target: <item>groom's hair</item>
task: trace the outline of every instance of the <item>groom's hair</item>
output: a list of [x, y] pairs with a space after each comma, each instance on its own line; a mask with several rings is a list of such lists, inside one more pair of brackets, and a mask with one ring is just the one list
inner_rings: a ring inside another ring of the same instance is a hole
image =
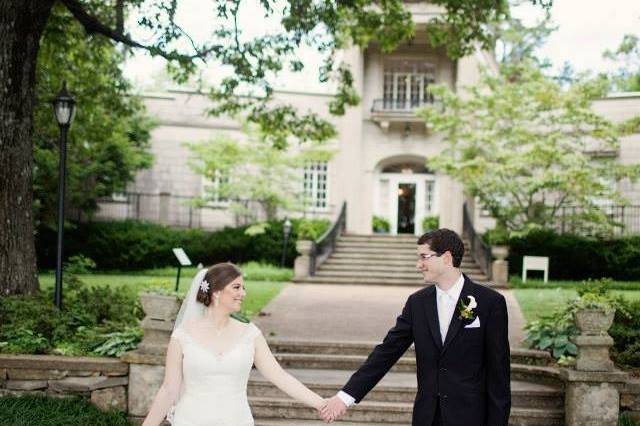
[[447, 251], [451, 253], [453, 260], [453, 266], [459, 269], [464, 253], [464, 246], [463, 242], [456, 232], [445, 228], [434, 230], [424, 234], [418, 239], [417, 244], [419, 245], [428, 244], [431, 249], [439, 255], [441, 255]]

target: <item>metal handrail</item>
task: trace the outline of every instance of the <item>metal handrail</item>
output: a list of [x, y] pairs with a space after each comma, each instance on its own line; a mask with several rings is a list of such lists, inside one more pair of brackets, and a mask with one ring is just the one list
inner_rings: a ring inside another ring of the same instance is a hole
[[337, 239], [344, 231], [346, 227], [346, 202], [343, 202], [340, 211], [336, 220], [328, 230], [317, 240], [313, 242], [310, 253], [309, 274], [311, 276], [315, 275], [316, 269], [334, 250]]
[[491, 269], [492, 260], [491, 247], [483, 241], [481, 237], [474, 228], [466, 203], [463, 204], [463, 235], [469, 242], [471, 255], [487, 278], [490, 280], [492, 277], [492, 267]]

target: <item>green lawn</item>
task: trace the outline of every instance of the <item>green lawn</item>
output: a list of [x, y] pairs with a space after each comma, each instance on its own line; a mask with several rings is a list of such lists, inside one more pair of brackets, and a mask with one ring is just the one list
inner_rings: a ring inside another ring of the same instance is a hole
[[[514, 291], [527, 322], [537, 319], [542, 314], [549, 313], [562, 307], [570, 300], [577, 297], [577, 292], [573, 289], [555, 287], [557, 288], [516, 288]], [[640, 300], [640, 291], [636, 290], [612, 290], [611, 294], [618, 294], [629, 300]]]
[[[245, 284], [247, 291], [247, 296], [244, 301], [242, 311], [245, 316], [251, 317], [258, 313], [262, 307], [280, 292], [293, 275], [291, 269], [279, 268], [268, 265], [261, 265], [254, 263], [250, 263], [241, 267], [245, 276]], [[81, 280], [91, 286], [97, 285], [120, 286], [131, 289], [137, 293], [152, 288], [161, 288], [172, 291], [175, 287], [176, 275], [176, 268], [161, 268], [151, 270], [131, 272], [96, 272], [89, 274], [83, 274], [77, 275]], [[179, 290], [179, 294], [184, 295], [188, 289], [196, 272], [196, 267], [182, 269]], [[43, 288], [53, 287], [55, 278], [53, 271], [47, 271], [40, 274], [40, 282]]]

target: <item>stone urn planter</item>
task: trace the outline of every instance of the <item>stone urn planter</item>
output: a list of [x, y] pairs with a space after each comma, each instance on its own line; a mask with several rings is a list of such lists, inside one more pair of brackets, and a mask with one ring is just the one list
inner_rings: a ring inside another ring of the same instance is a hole
[[593, 308], [580, 308], [575, 313], [575, 321], [577, 326], [581, 333], [573, 339], [578, 349], [576, 361], [576, 369], [583, 371], [610, 371], [614, 370], [614, 364], [610, 358], [609, 351], [614, 342], [610, 335], [607, 332], [612, 325], [615, 313], [615, 309]]
[[505, 245], [495, 245], [491, 247], [491, 254], [494, 259], [491, 265], [493, 284], [499, 287], [506, 287], [508, 284], [508, 263], [506, 259], [509, 253], [509, 247]]
[[600, 335], [607, 334], [608, 329], [612, 326], [615, 314], [615, 310], [593, 309], [584, 309], [576, 311], [575, 315], [576, 325], [583, 335]]
[[493, 245], [495, 246], [491, 246], [491, 253], [494, 259], [501, 261], [503, 261], [508, 257], [509, 251], [509, 247], [505, 245]]
[[142, 341], [138, 347], [139, 352], [148, 354], [161, 355], [165, 353], [174, 326], [174, 322], [180, 307], [180, 301], [176, 296], [172, 296], [152, 293], [141, 293], [140, 299], [145, 316], [141, 324], [144, 332], [144, 336]]
[[300, 255], [295, 259], [294, 264], [294, 277], [297, 279], [301, 279], [309, 277], [310, 273], [310, 255], [314, 245], [314, 241], [310, 240], [296, 240], [296, 250]]

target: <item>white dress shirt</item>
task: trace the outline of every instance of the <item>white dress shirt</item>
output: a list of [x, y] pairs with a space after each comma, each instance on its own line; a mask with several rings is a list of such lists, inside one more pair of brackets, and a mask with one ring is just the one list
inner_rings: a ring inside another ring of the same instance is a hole
[[[460, 276], [453, 286], [446, 291], [442, 290], [436, 283], [436, 294], [438, 317], [441, 337], [443, 344], [446, 337], [447, 331], [455, 311], [456, 304], [460, 296], [464, 283], [464, 276], [460, 274]], [[355, 398], [341, 390], [338, 392], [338, 396], [345, 404], [348, 407], [352, 406], [355, 402]]]

